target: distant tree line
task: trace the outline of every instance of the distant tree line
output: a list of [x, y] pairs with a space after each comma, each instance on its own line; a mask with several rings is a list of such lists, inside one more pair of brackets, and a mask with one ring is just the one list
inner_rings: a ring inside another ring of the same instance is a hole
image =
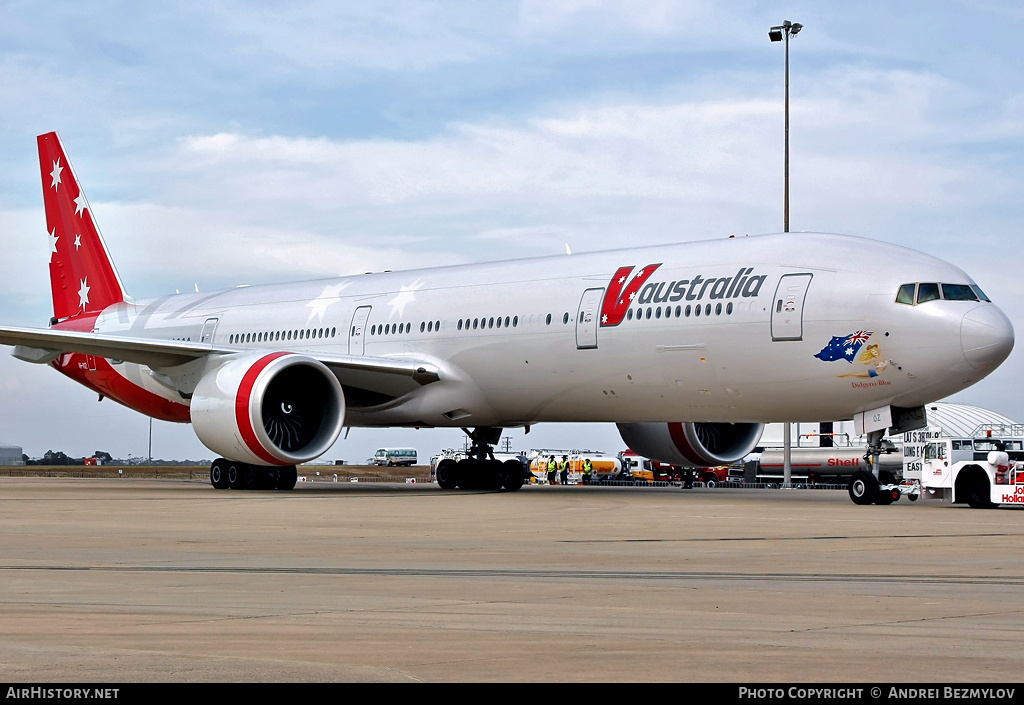
[[[41, 458], [32, 459], [26, 454], [21, 455], [25, 465], [52, 466], [85, 466], [87, 457], [71, 457], [61, 451], [48, 450]], [[147, 465], [151, 463], [147, 458], [133, 457], [125, 459], [113, 458], [110, 453], [103, 451], [96, 451], [89, 459], [95, 459], [97, 465]], [[203, 465], [209, 464], [210, 460], [171, 460], [153, 459], [151, 464], [163, 466]]]

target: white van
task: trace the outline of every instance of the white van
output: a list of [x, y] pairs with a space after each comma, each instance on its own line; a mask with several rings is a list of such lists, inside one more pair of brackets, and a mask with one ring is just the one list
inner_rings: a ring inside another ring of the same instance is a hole
[[380, 466], [411, 466], [417, 464], [417, 453], [415, 449], [409, 448], [379, 448], [374, 455], [374, 464]]

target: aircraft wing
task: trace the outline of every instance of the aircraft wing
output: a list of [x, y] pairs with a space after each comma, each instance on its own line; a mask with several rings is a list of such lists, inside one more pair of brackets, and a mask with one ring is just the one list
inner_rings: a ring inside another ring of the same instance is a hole
[[215, 352], [239, 352], [235, 350], [221, 349], [212, 345], [180, 341], [154, 340], [145, 338], [74, 331], [8, 327], [0, 327], [0, 344], [16, 346], [12, 353], [16, 357], [25, 361], [46, 364], [65, 353], [78, 353], [146, 365], [152, 368], [169, 367], [183, 364]]
[[[236, 355], [250, 353], [275, 352], [264, 348], [154, 339], [97, 333], [0, 326], [0, 344], [15, 346], [12, 355], [28, 362], [47, 364], [65, 353], [78, 353], [144, 365], [154, 369], [173, 367], [210, 355]], [[438, 367], [429, 361], [407, 357], [385, 358], [296, 351], [323, 363], [337, 376], [342, 385], [390, 397], [398, 396], [440, 379]]]

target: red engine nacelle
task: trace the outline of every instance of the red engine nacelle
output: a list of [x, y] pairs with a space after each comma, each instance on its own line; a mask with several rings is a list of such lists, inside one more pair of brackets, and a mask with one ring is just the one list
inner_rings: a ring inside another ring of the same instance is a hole
[[741, 423], [675, 422], [671, 423], [621, 423], [616, 425], [621, 437], [628, 447], [643, 456], [672, 464], [693, 467], [724, 465], [738, 461], [752, 451], [760, 438], [764, 425], [759, 423]]
[[345, 411], [344, 397], [339, 381], [327, 367], [315, 359], [297, 354], [282, 352], [236, 358], [204, 376], [197, 386], [190, 402], [190, 416], [197, 435], [205, 446], [228, 459], [260, 465], [292, 465], [311, 460], [323, 454], [334, 444], [341, 432]]

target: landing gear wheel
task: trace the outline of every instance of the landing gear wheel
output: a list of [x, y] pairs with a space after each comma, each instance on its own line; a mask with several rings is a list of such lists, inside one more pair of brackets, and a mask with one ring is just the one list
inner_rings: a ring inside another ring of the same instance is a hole
[[860, 505], [866, 505], [871, 504], [879, 493], [878, 490], [879, 483], [873, 474], [863, 471], [857, 471], [852, 477], [848, 488], [849, 496], [854, 503]]
[[288, 466], [280, 469], [278, 479], [277, 489], [283, 491], [289, 491], [295, 488], [297, 480], [297, 470], [296, 466]]
[[522, 488], [525, 483], [525, 478], [523, 466], [518, 460], [508, 460], [503, 463], [505, 471], [505, 479], [503, 484], [505, 491], [516, 491]]
[[439, 486], [443, 489], [449, 490], [454, 489], [458, 486], [458, 480], [457, 465], [455, 461], [451, 459], [444, 459], [439, 462], [435, 471], [435, 478]]
[[227, 469], [227, 480], [228, 484], [231, 489], [244, 489], [244, 477], [247, 466], [245, 464], [234, 462], [229, 462]]
[[210, 480], [213, 487], [218, 490], [227, 489], [229, 485], [227, 478], [227, 466], [228, 462], [224, 459], [217, 459], [212, 463], [210, 471]]
[[500, 461], [492, 460], [486, 462], [484, 470], [484, 476], [488, 485], [487, 489], [496, 490], [501, 490], [504, 486], [507, 479], [507, 469]]
[[456, 475], [458, 487], [462, 489], [471, 489], [478, 488], [480, 483], [480, 479], [474, 471], [477, 466], [475, 461], [465, 459], [456, 462]]
[[262, 473], [257, 473], [256, 469], [249, 465], [243, 466], [242, 475], [243, 489], [251, 490], [254, 489], [258, 489], [258, 484], [261, 477]]

